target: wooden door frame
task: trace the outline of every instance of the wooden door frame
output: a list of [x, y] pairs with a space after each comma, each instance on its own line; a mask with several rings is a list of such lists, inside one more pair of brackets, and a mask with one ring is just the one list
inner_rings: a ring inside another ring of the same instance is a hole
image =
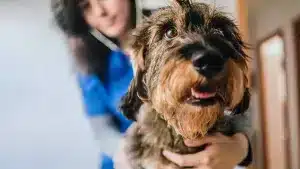
[[[259, 109], [261, 113], [260, 116], [260, 120], [262, 128], [262, 133], [266, 133], [267, 129], [265, 121], [267, 121], [268, 120], [265, 113], [266, 111], [265, 98], [266, 94], [264, 88], [265, 88], [263, 70], [263, 64], [262, 57], [260, 52], [260, 48], [262, 44], [273, 37], [277, 35], [281, 37], [283, 39], [284, 47], [284, 63], [283, 63], [286, 67], [286, 60], [287, 56], [284, 35], [283, 31], [281, 29], [277, 29], [277, 30], [267, 36], [261, 40], [259, 40], [256, 46], [255, 51], [257, 58], [258, 72], [257, 82], [258, 86], [259, 102]], [[266, 134], [262, 134], [263, 150], [263, 168], [266, 169], [270, 169], [268, 165], [268, 161], [267, 160], [269, 155], [271, 154], [267, 154], [268, 150], [267, 146], [264, 146], [268, 144]], [[286, 163], [286, 168], [290, 168], [290, 151], [289, 140], [286, 140], [285, 143], [286, 154], [284, 156]], [[289, 136], [288, 120], [289, 118], [285, 116], [284, 122], [285, 130], [285, 134]], [[283, 110], [288, 111], [288, 108], [286, 104]], [[286, 68], [285, 70], [286, 78], [288, 77], [286, 73], [287, 73]], [[288, 89], [286, 89], [287, 95], [288, 95]], [[288, 81], [289, 80], [286, 80], [286, 85]], [[288, 97], [287, 98], [286, 102], [288, 102]]]
[[[296, 68], [297, 72], [300, 72], [300, 47], [299, 49], [300, 43], [300, 15], [294, 19], [293, 23], [292, 24], [293, 28], [294, 42], [295, 55], [296, 59]], [[300, 155], [300, 132], [298, 135], [298, 151], [297, 149], [296, 154], [291, 154], [299, 157]], [[297, 86], [298, 86], [300, 86], [300, 73], [297, 73]], [[298, 101], [300, 101], [300, 88], [298, 87], [297, 88]], [[300, 106], [298, 106], [298, 119], [295, 119], [299, 121], [300, 123]], [[298, 125], [298, 129], [300, 129], [300, 124], [299, 122]], [[299, 164], [298, 168], [300, 169], [300, 163], [297, 164]], [[298, 32], [298, 37], [297, 35]]]

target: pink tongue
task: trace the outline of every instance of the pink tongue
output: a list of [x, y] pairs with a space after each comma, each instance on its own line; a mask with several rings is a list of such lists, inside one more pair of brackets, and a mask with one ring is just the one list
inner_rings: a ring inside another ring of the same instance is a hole
[[201, 92], [195, 91], [193, 88], [192, 90], [192, 96], [193, 96], [198, 99], [205, 99], [209, 98], [214, 97], [216, 93], [214, 92], [211, 93], [207, 92]]

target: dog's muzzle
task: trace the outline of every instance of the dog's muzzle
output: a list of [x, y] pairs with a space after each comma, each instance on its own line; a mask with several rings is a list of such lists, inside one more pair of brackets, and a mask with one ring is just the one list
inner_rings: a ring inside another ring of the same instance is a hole
[[191, 60], [196, 70], [204, 76], [208, 78], [212, 78], [216, 75], [223, 70], [226, 59], [222, 57], [222, 56], [218, 51], [211, 49], [207, 49], [209, 50], [197, 50], [193, 52], [191, 56]]

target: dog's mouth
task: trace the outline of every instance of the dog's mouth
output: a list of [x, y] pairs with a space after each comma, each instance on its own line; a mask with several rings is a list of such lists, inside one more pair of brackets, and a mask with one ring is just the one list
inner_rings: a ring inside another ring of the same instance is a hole
[[191, 104], [197, 106], [202, 106], [211, 105], [215, 103], [216, 102], [217, 92], [216, 87], [209, 85], [199, 85], [192, 88], [191, 89], [190, 96], [187, 98], [186, 103]]

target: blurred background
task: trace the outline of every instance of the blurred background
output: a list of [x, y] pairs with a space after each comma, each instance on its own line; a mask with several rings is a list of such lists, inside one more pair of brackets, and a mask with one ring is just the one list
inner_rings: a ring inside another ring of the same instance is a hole
[[[98, 168], [99, 154], [99, 143], [94, 140], [94, 133], [84, 112], [80, 95], [72, 69], [72, 60], [65, 42], [65, 38], [55, 26], [50, 9], [50, 2], [46, 0], [0, 0], [0, 121], [0, 169], [7, 169], [94, 169]], [[299, 97], [300, 93], [300, 36], [300, 0], [208, 0], [203, 2], [215, 4], [231, 14], [236, 19], [244, 39], [253, 47], [248, 52], [252, 59], [249, 63], [250, 71], [249, 76], [252, 87], [251, 113], [253, 121], [252, 125], [255, 133], [252, 139], [255, 160], [252, 168], [259, 169], [300, 169], [300, 117]], [[168, 0], [141, 0], [141, 4], [146, 8], [153, 9], [166, 5]]]

